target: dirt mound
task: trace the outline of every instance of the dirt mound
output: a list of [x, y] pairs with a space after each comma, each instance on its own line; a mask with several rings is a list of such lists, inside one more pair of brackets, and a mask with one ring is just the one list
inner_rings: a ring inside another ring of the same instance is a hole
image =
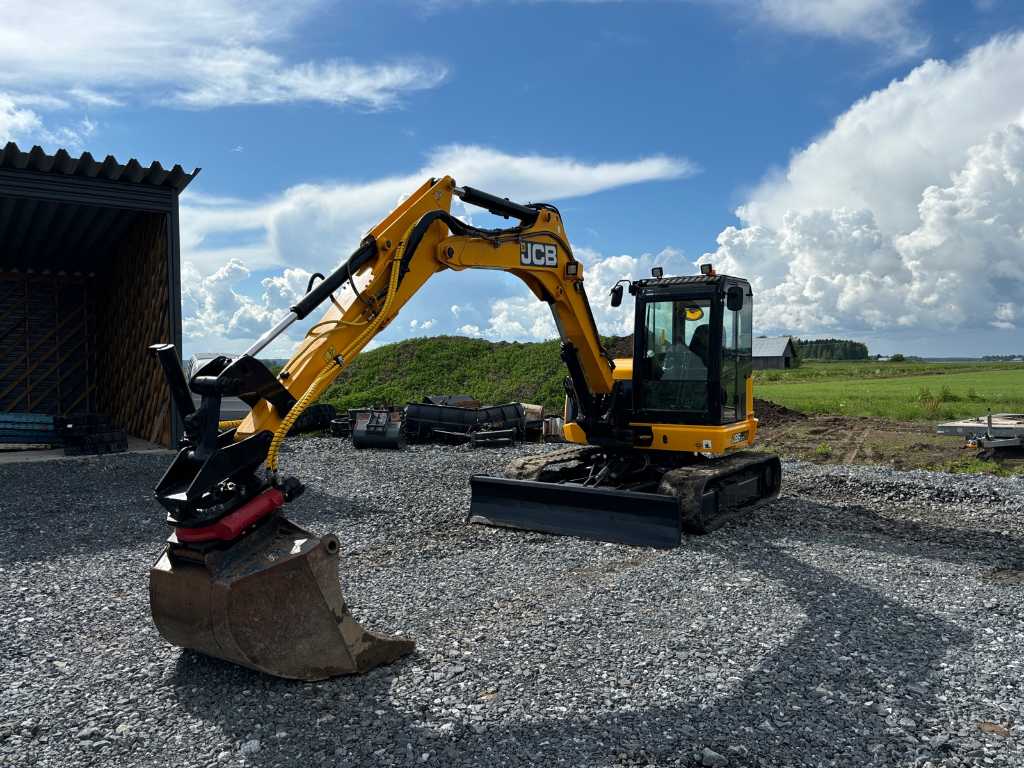
[[760, 421], [763, 426], [776, 426], [803, 420], [809, 418], [806, 414], [769, 401], [755, 398], [754, 403], [754, 414]]

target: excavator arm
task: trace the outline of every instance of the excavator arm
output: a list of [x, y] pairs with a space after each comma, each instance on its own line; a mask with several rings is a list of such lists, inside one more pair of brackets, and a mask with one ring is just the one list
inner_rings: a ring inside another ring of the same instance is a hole
[[[279, 448], [297, 418], [398, 314], [433, 275], [444, 270], [493, 269], [516, 274], [553, 313], [578, 410], [577, 424], [585, 431], [599, 424], [612, 392], [614, 364], [603, 349], [584, 288], [583, 266], [574, 258], [558, 210], [548, 204], [522, 205], [467, 187], [457, 187], [450, 177], [428, 180], [375, 227], [346, 261], [309, 290], [281, 321], [238, 358], [213, 358], [186, 381], [172, 344], [155, 346], [185, 426], [182, 447], [155, 490], [174, 532], [150, 574], [151, 611], [159, 631], [169, 642], [280, 676], [310, 680], [367, 670], [412, 651], [413, 641], [376, 635], [363, 629], [348, 612], [337, 577], [339, 542], [333, 535], [317, 537], [286, 519], [279, 510], [304, 490], [298, 479], [281, 476], [278, 467]], [[312, 326], [287, 365], [275, 376], [256, 357], [294, 323], [307, 317], [327, 301], [325, 316]], [[450, 211], [453, 196], [519, 223], [504, 229], [481, 229], [455, 218]], [[237, 425], [218, 422], [222, 397], [238, 396], [252, 409]], [[203, 396], [199, 408], [193, 408], [192, 392]]]
[[[253, 357], [292, 323], [302, 319], [330, 297], [330, 304], [323, 318], [314, 325], [278, 378], [299, 404], [284, 414], [268, 400], [259, 401], [237, 430], [238, 439], [269, 429], [276, 435], [267, 462], [272, 470], [276, 465], [276, 448], [304, 405], [315, 400], [370, 342], [395, 319], [403, 307], [437, 272], [471, 268], [501, 270], [519, 277], [538, 299], [549, 304], [563, 344], [563, 350], [584, 414], [596, 416], [595, 406], [613, 390], [613, 364], [602, 346], [584, 287], [583, 266], [574, 258], [558, 211], [550, 205], [523, 206], [468, 187], [458, 188], [450, 177], [427, 181], [370, 232], [359, 249], [292, 309], [288, 317], [257, 342], [246, 354]], [[506, 229], [486, 230], [470, 226], [449, 214], [453, 195], [500, 215], [519, 219], [520, 225]]]
[[[578, 404], [580, 429], [599, 424], [604, 406], [613, 389], [613, 362], [603, 349], [584, 286], [583, 266], [574, 257], [558, 210], [548, 204], [521, 205], [469, 187], [458, 187], [451, 177], [428, 180], [368, 233], [358, 249], [332, 273], [321, 280], [270, 330], [240, 357], [213, 359], [185, 383], [171, 345], [157, 347], [177, 403], [184, 404], [185, 444], [157, 488], [157, 497], [169, 513], [169, 522], [179, 529], [205, 529], [271, 486], [281, 488], [286, 502], [302, 491], [300, 482], [280, 478], [277, 466], [281, 445], [296, 420], [379, 333], [394, 320], [407, 302], [439, 271], [475, 268], [506, 271], [522, 279], [536, 297], [549, 305], [562, 342], [562, 356], [568, 368], [573, 397]], [[325, 302], [329, 306], [323, 317], [312, 326], [293, 357], [275, 377], [256, 357], [294, 323], [307, 317]], [[519, 223], [503, 229], [481, 229], [461, 221], [449, 213], [453, 196]], [[219, 424], [220, 398], [236, 395], [252, 407], [248, 416], [236, 425]], [[201, 407], [192, 413], [190, 390], [203, 396]], [[206, 533], [190, 530], [183, 535], [194, 539]]]

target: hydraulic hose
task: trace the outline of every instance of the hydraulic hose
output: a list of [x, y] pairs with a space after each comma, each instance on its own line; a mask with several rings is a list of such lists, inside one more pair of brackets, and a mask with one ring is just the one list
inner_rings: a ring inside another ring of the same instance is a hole
[[[327, 363], [302, 395], [292, 407], [275, 432], [266, 458], [266, 467], [272, 474], [277, 472], [279, 450], [292, 426], [306, 408], [318, 399], [340, 373], [348, 364], [354, 350], [358, 350], [374, 334], [386, 315], [394, 299], [397, 289], [400, 273], [399, 266], [403, 258], [404, 246], [400, 245], [395, 251], [390, 263], [389, 284], [384, 303], [380, 310], [364, 329], [342, 353]], [[409, 235], [408, 231], [403, 241], [408, 243]]]
[[321, 371], [303, 394], [292, 407], [287, 415], [276, 430], [269, 449], [266, 461], [267, 469], [275, 473], [277, 469], [277, 458], [280, 447], [292, 427], [304, 410], [318, 398], [334, 379], [343, 366], [336, 360], [332, 360]]

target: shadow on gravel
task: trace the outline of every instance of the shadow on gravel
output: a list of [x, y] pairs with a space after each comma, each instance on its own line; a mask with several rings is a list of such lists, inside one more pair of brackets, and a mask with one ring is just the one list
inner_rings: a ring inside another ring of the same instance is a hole
[[319, 683], [305, 683], [279, 679], [186, 650], [179, 657], [173, 678], [168, 681], [180, 706], [194, 718], [218, 725], [225, 735], [224, 749], [232, 751], [257, 738], [260, 742], [260, 749], [247, 755], [247, 765], [296, 765], [305, 763], [346, 765], [336, 757], [336, 750], [346, 747], [357, 754], [369, 755], [381, 748], [394, 752], [407, 741], [418, 741], [409, 718], [395, 710], [390, 703], [390, 690], [393, 679], [409, 661], [402, 661], [359, 677], [343, 677]]
[[[413, 721], [427, 716], [395, 699], [389, 686], [417, 657], [361, 678], [344, 678], [314, 685], [281, 681], [193, 654], [182, 655], [172, 685], [182, 707], [196, 717], [216, 722], [236, 744], [259, 737], [262, 748], [247, 759], [253, 765], [285, 765], [301, 753], [303, 763], [411, 765], [427, 751], [432, 765], [554, 764], [585, 765], [696, 765], [705, 747], [727, 756], [730, 765], [809, 765], [835, 760], [842, 765], [909, 763], [957, 746], [955, 741], [933, 747], [913, 734], [946, 716], [936, 697], [945, 692], [927, 683], [950, 649], [970, 643], [970, 635], [939, 616], [918, 612], [879, 593], [796, 558], [771, 540], [761, 545], [730, 537], [730, 527], [714, 535], [714, 552], [781, 585], [807, 618], [783, 647], [775, 649], [741, 679], [733, 679], [717, 700], [574, 716], [573, 712], [549, 717], [537, 710], [535, 720], [490, 724], [480, 733], [459, 722], [447, 733], [439, 731], [440, 722], [416, 726]], [[964, 532], [918, 525], [897, 524], [867, 512], [814, 503], [802, 507], [808, 521], [846, 514], [841, 544], [889, 553], [910, 554], [987, 566], [1004, 556], [1008, 543], [1020, 552], [1018, 540], [974, 531], [971, 552], [954, 550]], [[830, 536], [827, 530], [809, 530], [804, 537], [782, 530], [786, 538], [813, 541]], [[517, 700], [518, 690], [502, 689], [500, 697]]]
[[167, 533], [163, 511], [152, 495], [152, 489], [169, 464], [169, 453], [130, 453], [87, 458], [0, 465], [0, 487], [5, 489], [0, 502], [0, 562], [18, 562], [60, 557], [83, 557], [121, 548], [140, 548], [152, 542], [154, 558]]
[[[819, 544], [825, 539], [864, 550], [902, 556], [918, 556], [950, 563], [995, 567], [1024, 563], [1024, 540], [999, 531], [936, 525], [887, 517], [860, 505], [838, 506], [823, 502], [810, 502], [823, 514], [800, 514], [799, 524], [773, 526], [768, 535], [776, 532], [781, 537]], [[757, 516], [739, 523], [742, 527], [753, 528], [758, 526]]]
[[[166, 512], [153, 497], [153, 489], [169, 463], [168, 454], [123, 454], [92, 459], [0, 465], [0, 487], [8, 489], [0, 502], [0, 563], [39, 560], [61, 557], [83, 558], [117, 549], [143, 550], [155, 560], [170, 532], [165, 522]], [[320, 530], [324, 525], [309, 521], [328, 520], [355, 523], [381, 513], [356, 500], [307, 491], [289, 509], [289, 518], [319, 535], [344, 531]]]

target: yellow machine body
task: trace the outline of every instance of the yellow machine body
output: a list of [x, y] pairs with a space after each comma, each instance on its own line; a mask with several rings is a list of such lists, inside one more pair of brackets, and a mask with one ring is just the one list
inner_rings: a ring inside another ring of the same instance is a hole
[[[759, 420], [753, 415], [753, 380], [747, 377], [746, 384], [747, 419], [723, 426], [668, 424], [642, 421], [630, 422], [630, 427], [649, 427], [653, 434], [652, 443], [641, 450], [681, 453], [689, 452], [712, 456], [723, 456], [729, 453], [745, 450], [753, 446], [756, 440]], [[585, 430], [575, 421], [567, 421], [563, 428], [563, 437], [567, 442], [583, 445], [590, 444]], [[614, 380], [619, 381], [628, 381], [632, 379], [633, 363], [631, 359], [615, 358]]]

